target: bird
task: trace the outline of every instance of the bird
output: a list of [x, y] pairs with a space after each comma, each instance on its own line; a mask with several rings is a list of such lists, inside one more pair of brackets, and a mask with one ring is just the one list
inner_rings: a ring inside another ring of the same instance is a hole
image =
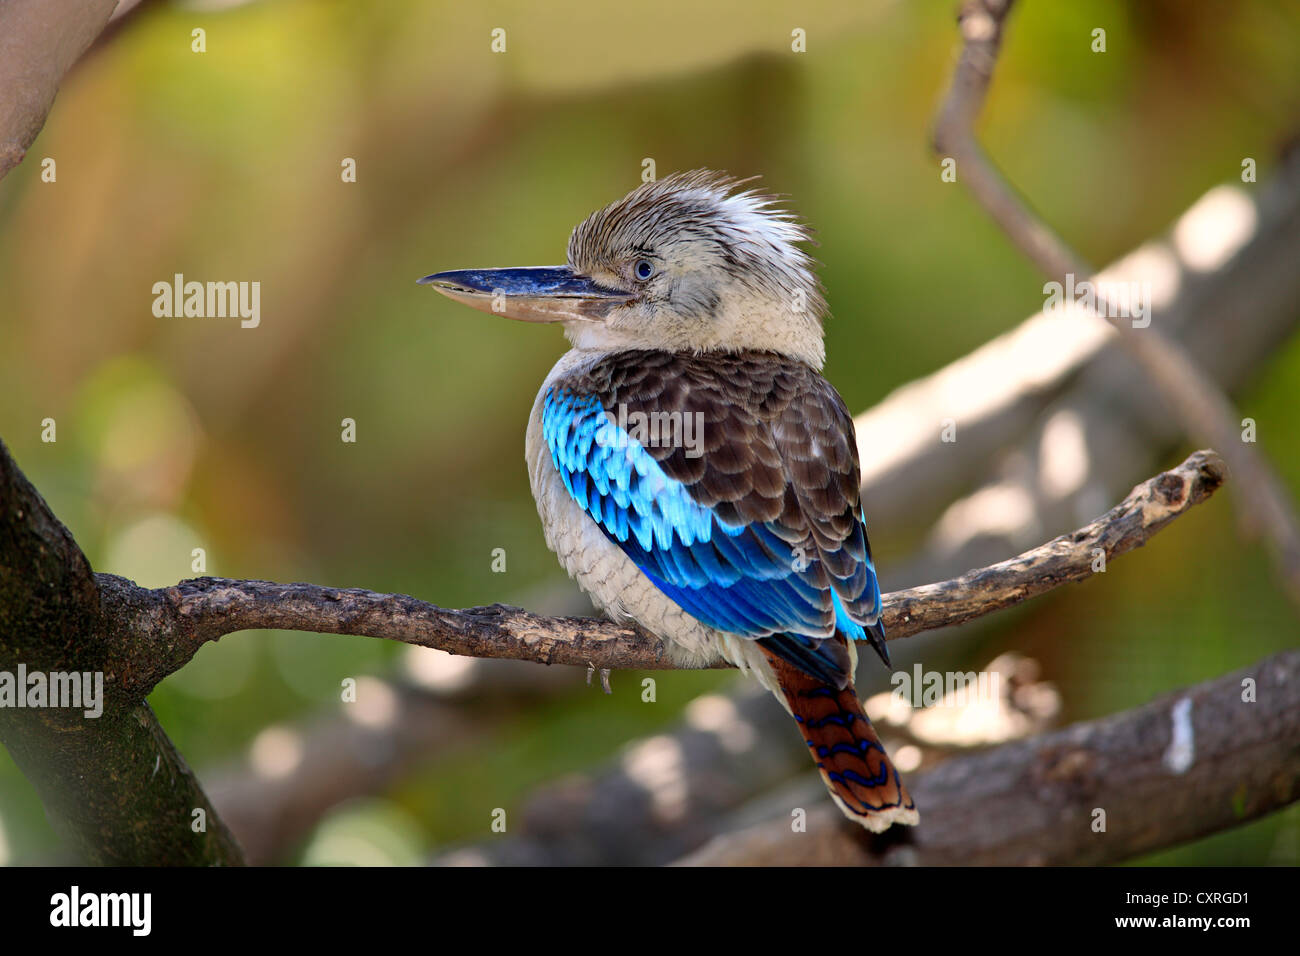
[[852, 415], [824, 375], [826, 298], [810, 253], [811, 229], [779, 198], [729, 174], [701, 169], [643, 182], [572, 229], [564, 266], [446, 270], [418, 280], [458, 303], [517, 320], [560, 324], [571, 346], [544, 379], [526, 429], [526, 463], [546, 541], [566, 571], [609, 618], [656, 635], [679, 667], [705, 667], [723, 660], [758, 679], [795, 719], [830, 796], [845, 816], [874, 833], [919, 822], [919, 812], [856, 695], [857, 645], [867, 643], [888, 666], [880, 591], [860, 498], [860, 468]]

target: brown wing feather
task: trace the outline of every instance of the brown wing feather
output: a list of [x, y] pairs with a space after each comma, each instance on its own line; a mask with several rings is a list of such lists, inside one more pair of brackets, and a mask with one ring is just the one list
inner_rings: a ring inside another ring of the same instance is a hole
[[[702, 451], [698, 456], [685, 446], [664, 444], [647, 449], [669, 476], [685, 484], [694, 499], [715, 511], [719, 519], [734, 526], [766, 521], [792, 548], [801, 547], [811, 563], [802, 576], [821, 590], [834, 587], [851, 618], [872, 621], [876, 612], [874, 588], [863, 588], [869, 571], [865, 534], [860, 523], [859, 472], [852, 418], [836, 390], [812, 367], [774, 354], [757, 352], [711, 353], [707, 356], [654, 351], [629, 351], [609, 356], [591, 366], [574, 386], [577, 390], [601, 395], [612, 415], [623, 405], [628, 413], [700, 413], [703, 422]], [[828, 634], [835, 618], [827, 590], [823, 619]]]

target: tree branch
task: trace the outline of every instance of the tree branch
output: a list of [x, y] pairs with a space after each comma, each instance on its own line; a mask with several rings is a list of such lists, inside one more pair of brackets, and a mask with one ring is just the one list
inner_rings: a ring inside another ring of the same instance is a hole
[[[1178, 417], [1187, 433], [1222, 452], [1237, 478], [1240, 501], [1251, 531], [1269, 535], [1280, 575], [1290, 598], [1300, 605], [1300, 524], [1280, 481], [1254, 445], [1240, 440], [1240, 418], [1228, 399], [1179, 346], [1152, 327], [1136, 329], [1099, 295], [1096, 309], [1114, 327], [1125, 347], [1158, 387], [1169, 410]], [[984, 105], [1001, 45], [1004, 26], [1014, 0], [965, 0], [958, 18], [964, 45], [947, 95], [937, 116], [932, 139], [937, 154], [956, 158], [960, 179], [1005, 233], [1047, 277], [1061, 282], [1070, 274], [1079, 280], [1093, 276], [1095, 270], [1072, 250], [1027, 206], [990, 162], [974, 135], [974, 124]]]
[[[26, 777], [33, 783], [56, 830], [87, 861], [101, 864], [228, 865], [242, 862], [238, 846], [140, 694], [129, 693], [132, 651], [149, 658], [149, 634], [116, 632], [84, 554], [15, 464], [0, 441], [0, 671], [13, 676], [22, 665], [28, 673], [78, 672], [103, 674], [103, 713], [89, 718], [81, 708], [0, 706], [0, 739]], [[197, 833], [195, 810], [201, 810], [204, 825]]]
[[[134, 663], [122, 676], [122, 691], [133, 696], [144, 696], [159, 680], [183, 666], [205, 642], [246, 629], [285, 629], [386, 638], [463, 655], [621, 669], [676, 669], [661, 640], [632, 628], [590, 618], [548, 618], [502, 604], [462, 610], [445, 609], [408, 596], [308, 584], [204, 578], [183, 581], [172, 587], [149, 591], [115, 575], [99, 574], [97, 578], [106, 613], [116, 621], [111, 632], [132, 644], [115, 649], [114, 656]], [[885, 595], [883, 617], [890, 640], [956, 624], [1016, 604], [1065, 583], [1090, 577], [1099, 552], [1109, 561], [1145, 543], [1172, 520], [1211, 495], [1225, 481], [1224, 464], [1214, 452], [1200, 450], [1177, 467], [1137, 486], [1124, 501], [1090, 524], [1004, 562], [943, 582]]]
[[[766, 822], [723, 835], [680, 862], [690, 865], [1033, 865], [1114, 863], [1247, 822], [1300, 799], [1300, 651], [1288, 650], [1253, 666], [1173, 694], [1137, 709], [970, 755], [953, 757], [931, 771], [910, 777], [909, 787], [923, 815], [923, 826], [872, 838], [823, 801], [812, 786], [773, 808]], [[806, 832], [792, 832], [792, 806], [808, 807]]]
[[0, 6], [0, 178], [21, 162], [43, 126], [63, 76], [101, 33], [117, 5], [117, 0], [5, 0]]

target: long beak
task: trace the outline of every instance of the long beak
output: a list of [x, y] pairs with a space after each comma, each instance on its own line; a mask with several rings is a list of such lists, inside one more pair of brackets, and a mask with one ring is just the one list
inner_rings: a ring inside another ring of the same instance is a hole
[[450, 271], [433, 274], [417, 280], [421, 284], [430, 285], [448, 298], [479, 310], [529, 322], [562, 322], [572, 320], [601, 321], [616, 306], [630, 301], [634, 296], [628, 292], [599, 285], [595, 280], [566, 266], [532, 267]]

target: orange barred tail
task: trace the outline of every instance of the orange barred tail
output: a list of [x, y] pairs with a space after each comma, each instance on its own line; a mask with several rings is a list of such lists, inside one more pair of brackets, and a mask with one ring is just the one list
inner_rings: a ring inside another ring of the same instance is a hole
[[873, 832], [882, 832], [893, 824], [917, 825], [920, 815], [865, 713], [851, 681], [841, 690], [808, 675], [774, 654], [767, 652], [766, 656], [776, 676], [789, 709], [797, 721], [831, 797], [847, 816]]

